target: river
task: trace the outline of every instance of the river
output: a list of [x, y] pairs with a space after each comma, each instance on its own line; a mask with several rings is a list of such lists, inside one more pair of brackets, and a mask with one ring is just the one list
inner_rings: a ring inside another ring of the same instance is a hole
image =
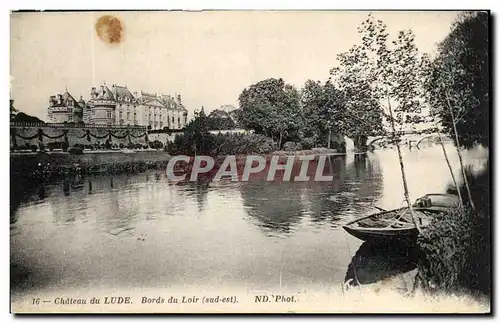
[[[87, 186], [64, 194], [61, 182], [49, 185], [20, 205], [10, 221], [12, 300], [36, 292], [81, 289], [89, 290], [138, 288], [175, 288], [193, 289], [200, 285], [259, 290], [275, 288], [311, 289], [321, 286], [338, 286], [348, 277], [353, 257], [376, 258], [380, 261], [390, 261], [345, 232], [340, 227], [351, 219], [377, 211], [374, 206], [390, 209], [403, 206], [401, 175], [396, 151], [387, 149], [375, 151], [363, 159], [352, 155], [331, 157], [333, 182], [232, 182], [228, 180], [203, 184], [172, 185], [162, 173], [91, 177], [92, 193]], [[412, 200], [429, 192], [445, 192], [451, 179], [439, 145], [418, 150], [403, 149]], [[391, 268], [412, 269], [412, 262], [399, 259], [403, 266], [374, 266], [388, 272], [375, 274], [372, 269], [358, 268], [359, 276], [368, 283], [391, 273]], [[464, 152], [465, 163], [480, 171], [488, 152], [480, 148]], [[454, 169], [458, 170], [458, 161], [453, 146], [447, 146]]]

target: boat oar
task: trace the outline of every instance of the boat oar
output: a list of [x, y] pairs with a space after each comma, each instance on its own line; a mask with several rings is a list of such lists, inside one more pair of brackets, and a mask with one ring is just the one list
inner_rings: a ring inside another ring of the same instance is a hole
[[386, 212], [387, 210], [380, 207], [375, 206], [373, 207], [383, 212]]

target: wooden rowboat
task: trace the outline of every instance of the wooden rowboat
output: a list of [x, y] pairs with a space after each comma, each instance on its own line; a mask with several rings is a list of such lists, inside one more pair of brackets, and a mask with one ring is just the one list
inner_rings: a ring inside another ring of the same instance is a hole
[[[403, 240], [415, 240], [418, 235], [418, 231], [414, 224], [408, 207], [404, 207], [398, 209], [376, 213], [357, 219], [346, 224], [343, 227], [348, 233], [364, 241], [380, 241]], [[418, 224], [422, 229], [429, 225], [436, 213], [449, 212], [458, 205], [458, 197], [450, 194], [428, 194], [416, 200], [413, 206], [414, 214]]]

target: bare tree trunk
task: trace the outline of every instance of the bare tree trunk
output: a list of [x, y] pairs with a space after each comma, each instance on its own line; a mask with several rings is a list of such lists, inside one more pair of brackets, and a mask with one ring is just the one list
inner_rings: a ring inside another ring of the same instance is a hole
[[404, 192], [404, 196], [410, 212], [412, 219], [413, 223], [417, 229], [420, 234], [421, 231], [420, 226], [419, 226], [416, 218], [414, 212], [409, 193], [406, 176], [405, 172], [403, 159], [400, 147], [399, 142], [396, 138], [396, 131], [394, 119], [391, 105], [389, 95], [387, 98], [389, 111], [391, 122], [391, 126], [393, 133], [398, 154], [401, 172], [403, 184]]
[[456, 188], [460, 203], [460, 206], [463, 211], [464, 208], [463, 201], [460, 189], [457, 182], [450, 162], [445, 147], [443, 143], [441, 134], [439, 130], [437, 131], [439, 142], [441, 147], [452, 179], [453, 183], [455, 187]]
[[455, 139], [455, 146], [459, 160], [461, 170], [464, 182], [467, 192], [470, 204], [473, 210], [475, 210], [475, 205], [473, 201], [470, 188], [465, 170], [463, 163], [462, 155], [460, 151], [460, 144], [456, 127], [455, 117], [453, 111], [448, 95], [447, 91], [446, 93], [446, 97], [447, 103], [452, 120], [453, 127]]
[[282, 131], [280, 131], [279, 144], [278, 142], [279, 148], [280, 149], [281, 149], [282, 137]]
[[328, 137], [327, 148], [330, 149], [331, 145], [330, 147], [331, 143], [331, 128], [329, 128]]

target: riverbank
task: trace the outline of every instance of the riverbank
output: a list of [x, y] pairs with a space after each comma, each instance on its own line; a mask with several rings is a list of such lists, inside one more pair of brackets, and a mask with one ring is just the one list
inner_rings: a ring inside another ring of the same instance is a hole
[[286, 150], [275, 151], [271, 154], [275, 155], [294, 156], [315, 155], [329, 155], [334, 156], [339, 155], [346, 155], [346, 153], [339, 152], [335, 149], [323, 148], [311, 148], [313, 149], [304, 150], [300, 150], [284, 151]]
[[[133, 167], [138, 165], [163, 166], [171, 159], [171, 155], [163, 150], [150, 149], [146, 150], [142, 149], [138, 150], [121, 149], [123, 150], [109, 150], [87, 151], [79, 155], [61, 151], [45, 152], [13, 152], [10, 154], [11, 176], [19, 172], [29, 172], [39, 170], [43, 168], [43, 170], [57, 173], [65, 171], [71, 171], [76, 165], [85, 172], [102, 172], [113, 169], [119, 170], [121, 166]], [[283, 156], [324, 155], [334, 156], [339, 155], [345, 155], [345, 153], [338, 153], [335, 149], [321, 148], [315, 148], [310, 150], [284, 151], [277, 151], [264, 155], [269, 156], [277, 155]], [[240, 155], [237, 157], [244, 157], [247, 155]]]
[[94, 171], [102, 171], [112, 168], [120, 168], [120, 166], [131, 166], [144, 164], [145, 165], [167, 163], [171, 157], [167, 152], [156, 150], [105, 150], [101, 151], [85, 151], [85, 153], [80, 155], [76, 155], [65, 152], [19, 153], [10, 153], [11, 177], [17, 171], [23, 171], [36, 170], [41, 168], [46, 172], [53, 172], [57, 173], [65, 170], [69, 170], [77, 165], [83, 170]]

